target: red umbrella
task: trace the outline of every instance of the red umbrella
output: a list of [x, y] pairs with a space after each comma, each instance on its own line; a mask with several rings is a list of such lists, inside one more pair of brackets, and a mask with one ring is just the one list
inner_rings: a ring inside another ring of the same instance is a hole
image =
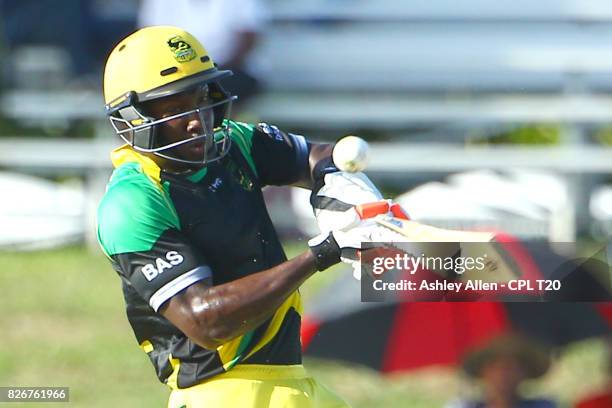
[[383, 372], [393, 372], [418, 368], [433, 365], [453, 365], [459, 363], [465, 352], [486, 343], [491, 338], [517, 330], [549, 346], [562, 346], [572, 341], [593, 336], [610, 334], [612, 325], [612, 303], [601, 304], [579, 303], [506, 303], [484, 302], [461, 303], [439, 302], [412, 302], [408, 303], [377, 304], [350, 312], [343, 315], [321, 320], [312, 315], [305, 317], [302, 330], [303, 342], [307, 355], [342, 360], [366, 365]]
[[[360, 298], [362, 286], [347, 275], [325, 291], [302, 321], [302, 340], [307, 355], [344, 360], [363, 364], [384, 372], [407, 370], [432, 365], [458, 364], [465, 353], [504, 333], [519, 332], [550, 347], [558, 347], [583, 338], [610, 334], [612, 326], [612, 302], [604, 302], [610, 300], [610, 288], [605, 283], [609, 273], [609, 265], [597, 260], [570, 260], [557, 254], [544, 243], [524, 243], [508, 236], [500, 243], [505, 263], [512, 266], [512, 275], [528, 279], [548, 277], [552, 264], [555, 278], [563, 280], [563, 290], [544, 294], [543, 298], [551, 302], [426, 302], [419, 302], [415, 300], [453, 299], [446, 294], [427, 299], [418, 295], [390, 297], [391, 303], [362, 303]], [[605, 300], [599, 303], [567, 303], [566, 300]], [[491, 300], [491, 296], [473, 296], [466, 299]]]

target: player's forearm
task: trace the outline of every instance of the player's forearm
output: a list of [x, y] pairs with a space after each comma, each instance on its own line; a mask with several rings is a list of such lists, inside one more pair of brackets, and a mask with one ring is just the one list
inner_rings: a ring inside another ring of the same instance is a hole
[[290, 294], [294, 292], [304, 281], [316, 271], [313, 252], [308, 251], [296, 257], [272, 268], [221, 285], [209, 287], [205, 294], [199, 298], [194, 299], [191, 306], [204, 341], [209, 348], [212, 344], [217, 346], [256, 328], [272, 315]]
[[333, 145], [325, 143], [309, 143], [309, 149], [308, 162], [301, 178], [298, 182], [293, 185], [308, 189], [312, 189], [316, 178], [315, 173], [315, 168], [319, 169], [327, 163], [331, 164], [331, 156], [333, 149]]

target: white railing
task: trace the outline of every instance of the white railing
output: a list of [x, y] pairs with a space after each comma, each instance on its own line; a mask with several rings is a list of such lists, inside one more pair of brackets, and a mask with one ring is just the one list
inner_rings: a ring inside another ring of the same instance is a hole
[[[422, 173], [450, 173], [480, 169], [522, 169], [545, 170], [565, 175], [568, 182], [569, 199], [566, 210], [561, 213], [561, 219], [551, 221], [563, 227], [556, 228], [558, 235], [552, 238], [559, 241], [570, 241], [575, 239], [576, 227], [588, 213], [588, 191], [582, 189], [581, 176], [592, 174], [612, 174], [612, 148], [590, 146], [532, 147], [466, 147], [455, 145], [397, 143], [373, 143], [369, 171], [377, 178], [397, 178], [403, 175]], [[86, 179], [88, 195], [86, 222], [89, 242], [94, 244], [93, 223], [96, 206], [103, 193], [111, 168], [109, 153], [118, 143], [111, 141], [89, 140], [0, 138], [0, 167], [44, 175], [61, 174], [79, 174]]]

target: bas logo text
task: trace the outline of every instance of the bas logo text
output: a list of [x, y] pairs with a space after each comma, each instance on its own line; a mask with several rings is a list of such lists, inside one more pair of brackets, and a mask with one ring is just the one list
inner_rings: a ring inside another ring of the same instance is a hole
[[154, 279], [165, 270], [173, 267], [182, 263], [184, 258], [181, 254], [175, 251], [168, 251], [165, 255], [165, 259], [160, 257], [155, 259], [155, 264], [152, 263], [144, 265], [141, 270], [143, 274], [148, 281], [152, 281]]

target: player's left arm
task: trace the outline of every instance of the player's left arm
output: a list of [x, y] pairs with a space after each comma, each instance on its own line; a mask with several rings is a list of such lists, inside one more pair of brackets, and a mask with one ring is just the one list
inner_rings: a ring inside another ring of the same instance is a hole
[[312, 143], [307, 141], [308, 149], [308, 160], [303, 164], [304, 168], [301, 179], [294, 183], [292, 185], [313, 190], [315, 187], [316, 181], [320, 176], [322, 172], [335, 172], [339, 171], [334, 164], [332, 158], [332, 154], [334, 145], [329, 143]]
[[277, 126], [265, 123], [250, 127], [237, 123], [238, 130], [250, 142], [250, 155], [262, 185], [292, 185], [312, 190], [310, 201], [322, 232], [344, 229], [357, 222], [356, 214], [352, 209], [357, 205], [379, 201], [383, 199], [382, 195], [375, 186], [364, 173], [348, 173], [339, 170], [333, 162], [333, 151], [335, 144], [310, 142], [305, 137], [280, 130]]
[[330, 143], [315, 143], [308, 140], [304, 136], [283, 131], [275, 125], [264, 123], [260, 123], [256, 125], [248, 125], [240, 123], [234, 123], [236, 130], [242, 135], [240, 140], [246, 140], [249, 146], [249, 155], [252, 160], [259, 178], [263, 185], [291, 185], [314, 190], [318, 189], [324, 183], [323, 178], [325, 174], [339, 172], [332, 159], [334, 144]]
[[337, 171], [331, 157], [334, 144], [322, 143], [314, 143], [307, 140], [304, 136], [283, 131], [275, 125], [264, 123], [252, 125], [234, 122], [234, 138], [241, 144], [248, 146], [248, 157], [251, 161], [262, 185], [290, 185], [312, 189], [316, 179], [316, 169], [329, 169], [326, 171]]

